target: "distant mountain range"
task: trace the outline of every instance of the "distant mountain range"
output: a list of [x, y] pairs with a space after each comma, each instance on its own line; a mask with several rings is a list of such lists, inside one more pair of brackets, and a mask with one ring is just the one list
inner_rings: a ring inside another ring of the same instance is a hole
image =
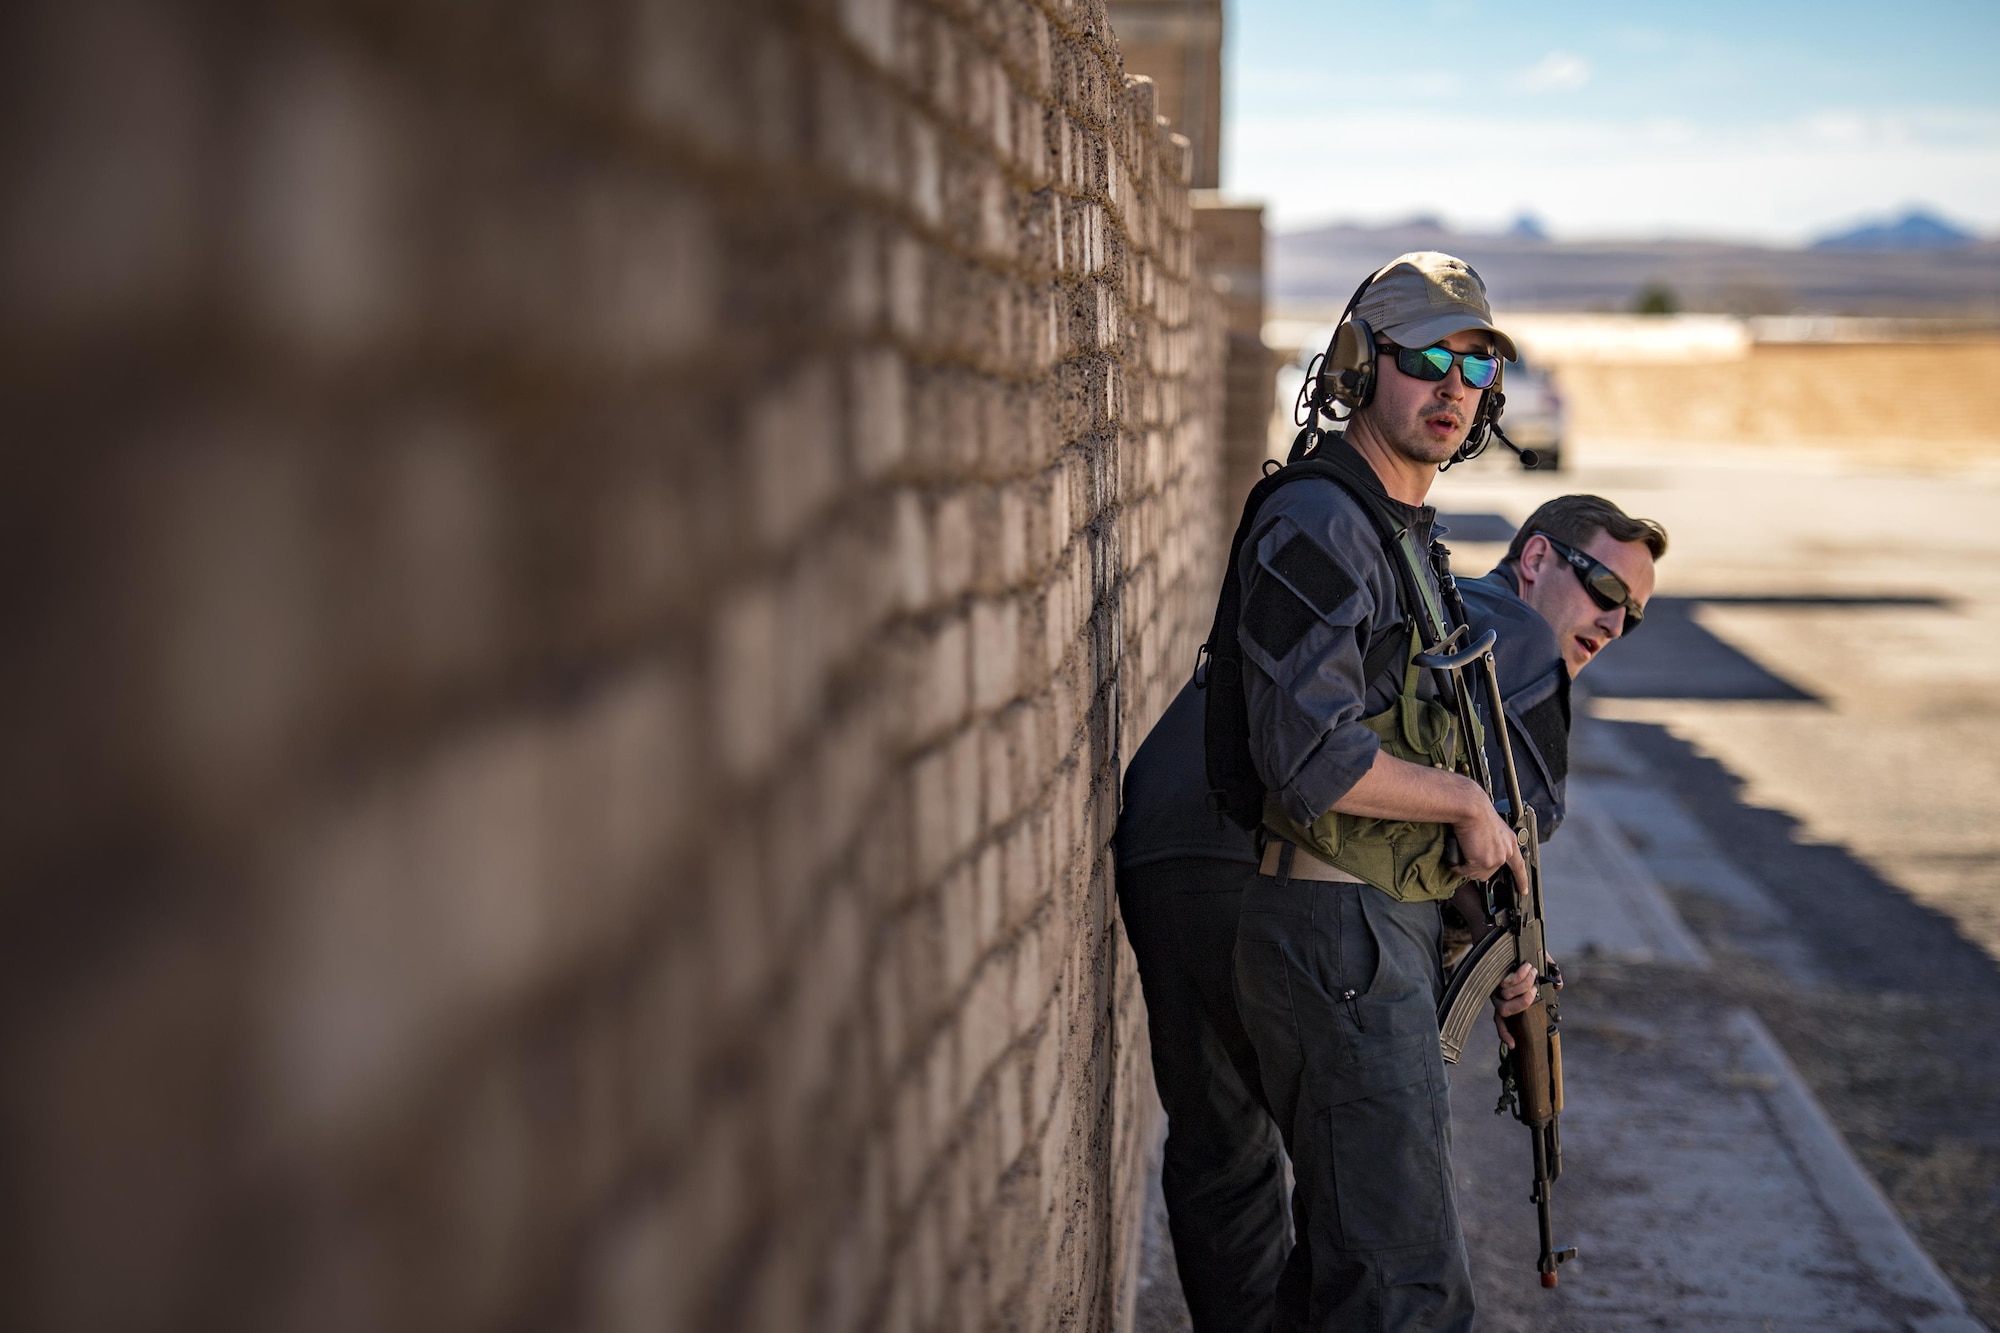
[[1932, 213], [1914, 208], [1895, 221], [1869, 224], [1826, 236], [1814, 242], [1811, 248], [1818, 250], [1880, 251], [1889, 250], [1948, 250], [1965, 248], [1979, 239], [1972, 233], [1959, 228]]
[[1273, 235], [1269, 250], [1269, 293], [1273, 306], [1292, 309], [1340, 307], [1367, 273], [1402, 252], [1424, 249], [1444, 249], [1467, 260], [1483, 275], [1495, 306], [1516, 310], [1627, 310], [1647, 289], [1664, 289], [1678, 309], [1756, 315], [1811, 313], [2000, 321], [2000, 241], [1975, 238], [1920, 210], [1888, 223], [1873, 224], [1825, 238], [1806, 249], [1787, 249], [1706, 241], [1550, 241], [1529, 217], [1502, 235], [1457, 233], [1431, 217], [1380, 227], [1337, 225]]

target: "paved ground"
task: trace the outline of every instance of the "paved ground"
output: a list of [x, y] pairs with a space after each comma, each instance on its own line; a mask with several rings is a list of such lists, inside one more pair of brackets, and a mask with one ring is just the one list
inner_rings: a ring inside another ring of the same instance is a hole
[[[1572, 1090], [1557, 1229], [1585, 1250], [1554, 1294], [1534, 1283], [1524, 1130], [1491, 1114], [1493, 1080], [1480, 1042], [1455, 1086], [1463, 1206], [1488, 1328], [1955, 1328], [1941, 1271], [1978, 1318], [2000, 1321], [2000, 971], [2000, 567], [2000, 474], [1886, 472], [1810, 456], [1587, 453], [1555, 478], [1488, 469], [1450, 474], [1433, 494], [1447, 510], [1520, 519], [1546, 494], [1590, 489], [1667, 522], [1675, 537], [1643, 642], [1615, 648], [1584, 680], [1596, 689], [1578, 751], [1577, 824], [1551, 844], [1551, 914], [1567, 911], [1566, 1050]], [[1176, 1328], [1170, 1258], [1153, 1252], [1142, 1327]], [[1562, 900], [1562, 861], [1583, 855], [1610, 866], [1592, 892]], [[1459, 567], [1477, 571], [1499, 548], [1459, 544]]]
[[[1527, 1134], [1510, 1117], [1495, 1117], [1490, 1038], [1475, 1042], [1454, 1078], [1454, 1157], [1485, 1330], [1669, 1328], [1841, 1330], [1974, 1328], [1953, 1288], [1930, 1261], [1852, 1153], [1734, 981], [1727, 955], [1718, 963], [1667, 903], [1649, 858], [1632, 851], [1620, 818], [1692, 826], [1692, 821], [1610, 728], [1599, 725], [1581, 733], [1570, 826], [1548, 848], [1552, 951], [1566, 961], [1564, 1048], [1570, 1102], [1563, 1118], [1566, 1171], [1557, 1188], [1557, 1238], [1582, 1250], [1554, 1293], [1538, 1287], [1532, 1210], [1526, 1201]], [[1752, 898], [1761, 892], [1709, 844], [1683, 836], [1670, 849], [1679, 872]]]
[[[1577, 468], [1549, 478], [1498, 469], [1447, 475], [1434, 493], [1447, 508], [1521, 518], [1547, 494], [1588, 489], [1667, 523], [1674, 538], [1643, 637], [1611, 650], [1582, 680], [1594, 694], [1587, 709], [1618, 744], [1589, 756], [1603, 803], [1717, 964], [1706, 986], [1714, 999], [1747, 1006], [1764, 1021], [1875, 1181], [1982, 1320], [2000, 1322], [2000, 1080], [2000, 762], [2000, 470], [1894, 469], [1827, 454], [1599, 448], [1578, 450]], [[1499, 553], [1488, 546], [1460, 552], [1474, 568]]]

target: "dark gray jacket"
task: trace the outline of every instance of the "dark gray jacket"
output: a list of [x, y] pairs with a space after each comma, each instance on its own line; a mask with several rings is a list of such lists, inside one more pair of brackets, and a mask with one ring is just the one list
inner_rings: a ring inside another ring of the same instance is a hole
[[[1527, 802], [1535, 809], [1544, 840], [1558, 828], [1563, 819], [1569, 721], [1569, 678], [1550, 626], [1519, 597], [1511, 572], [1504, 569], [1458, 584], [1475, 637], [1489, 628], [1497, 631], [1496, 665], [1515, 743], [1517, 769]], [[1127, 868], [1191, 856], [1250, 864], [1256, 861], [1254, 837], [1209, 808], [1203, 733], [1204, 694], [1189, 681], [1149, 733], [1128, 767], [1114, 847], [1119, 865]], [[1401, 683], [1398, 674], [1387, 670], [1370, 687], [1363, 717], [1385, 708]], [[1364, 535], [1377, 553], [1378, 586], [1395, 583], [1371, 527]], [[1368, 760], [1355, 770], [1348, 787], [1372, 761], [1375, 737], [1364, 730]], [[1489, 763], [1499, 785], [1499, 755], [1489, 730]], [[1356, 510], [1351, 517], [1365, 526], [1368, 520]], [[1286, 490], [1298, 490], [1314, 483], [1296, 483]]]
[[[1402, 685], [1400, 672], [1384, 671], [1372, 681], [1363, 681], [1363, 659], [1382, 635], [1404, 635], [1409, 615], [1395, 571], [1368, 516], [1346, 489], [1331, 481], [1307, 479], [1280, 488], [1266, 501], [1242, 550], [1238, 573], [1244, 593], [1239, 632], [1250, 726], [1250, 752], [1266, 787], [1295, 821], [1307, 826], [1339, 800], [1371, 766], [1381, 743], [1360, 719], [1386, 709]], [[1420, 552], [1427, 552], [1437, 512], [1431, 506], [1413, 507], [1386, 501], [1411, 530]], [[1425, 672], [1418, 687], [1427, 698], [1435, 686]], [[1422, 574], [1435, 593], [1437, 580], [1425, 561]]]

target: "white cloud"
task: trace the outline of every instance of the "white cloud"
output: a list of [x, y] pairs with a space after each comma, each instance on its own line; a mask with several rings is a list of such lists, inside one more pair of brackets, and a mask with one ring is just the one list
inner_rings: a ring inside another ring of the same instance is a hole
[[1584, 87], [1592, 77], [1592, 66], [1581, 57], [1553, 50], [1534, 66], [1515, 75], [1511, 82], [1514, 87], [1522, 91], [1535, 92], [1566, 91]]

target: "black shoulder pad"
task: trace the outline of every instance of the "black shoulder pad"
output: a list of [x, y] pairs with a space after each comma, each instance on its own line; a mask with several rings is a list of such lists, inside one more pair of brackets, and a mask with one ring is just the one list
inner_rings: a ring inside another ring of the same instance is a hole
[[1272, 658], [1281, 660], [1294, 649], [1320, 616], [1329, 614], [1357, 591], [1357, 586], [1336, 561], [1307, 536], [1300, 532], [1284, 544], [1269, 561], [1269, 570], [1260, 570], [1245, 607], [1244, 626], [1256, 641]]

